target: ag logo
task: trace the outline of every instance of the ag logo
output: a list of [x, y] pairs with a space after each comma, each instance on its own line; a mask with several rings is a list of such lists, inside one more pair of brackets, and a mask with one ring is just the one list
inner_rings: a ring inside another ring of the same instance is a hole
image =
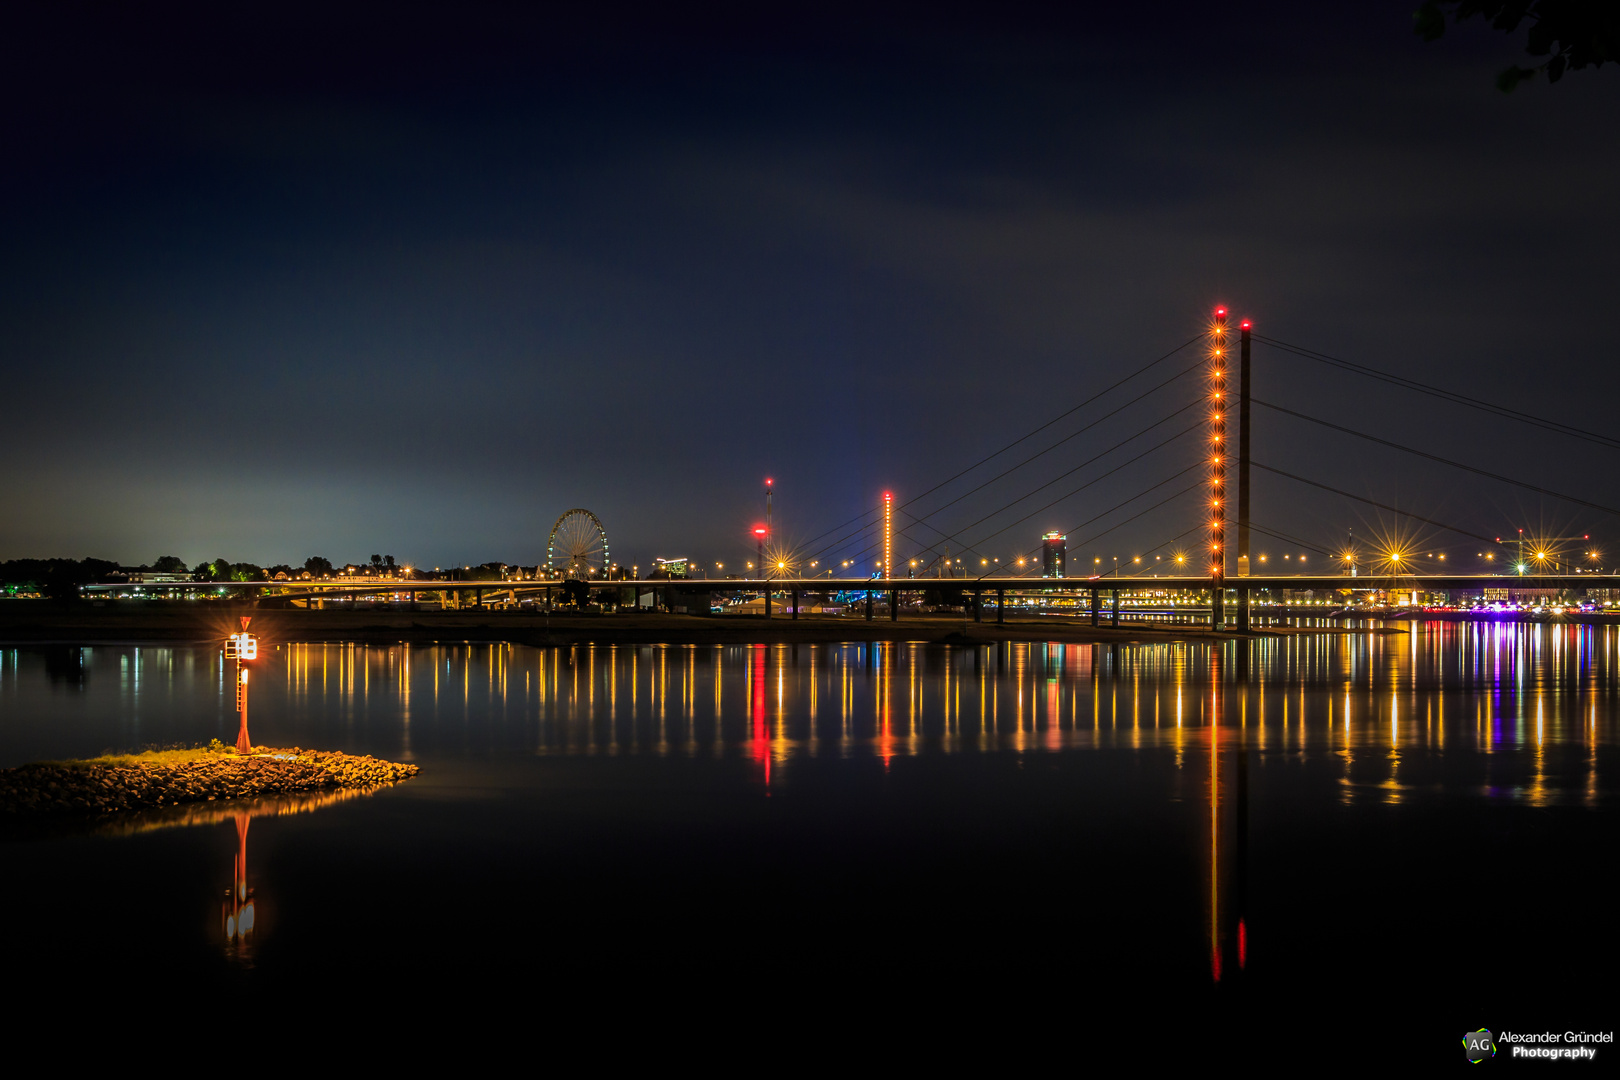
[[1475, 1063], [1494, 1057], [1496, 1051], [1492, 1033], [1486, 1029], [1482, 1028], [1465, 1034], [1463, 1041], [1470, 1062]]

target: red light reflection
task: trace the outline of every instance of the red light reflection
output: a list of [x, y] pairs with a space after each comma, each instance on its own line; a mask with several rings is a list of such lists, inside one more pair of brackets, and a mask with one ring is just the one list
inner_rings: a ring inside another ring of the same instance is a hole
[[771, 778], [771, 751], [767, 715], [767, 683], [766, 646], [753, 646], [750, 669], [751, 692], [750, 696], [751, 754], [762, 766], [764, 780], [768, 796]]

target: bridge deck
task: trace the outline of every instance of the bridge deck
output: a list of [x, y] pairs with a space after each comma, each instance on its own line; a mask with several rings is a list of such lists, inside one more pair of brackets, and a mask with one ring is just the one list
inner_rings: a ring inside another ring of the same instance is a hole
[[[1159, 576], [1046, 578], [1026, 576], [999, 576], [976, 578], [911, 578], [889, 579], [843, 578], [711, 579], [698, 578], [591, 581], [592, 587], [631, 587], [721, 591], [759, 591], [768, 586], [774, 591], [916, 591], [939, 587], [960, 588], [970, 591], [1090, 591], [1203, 590], [1213, 585], [1209, 577]], [[1395, 588], [1437, 590], [1600, 588], [1620, 588], [1620, 575], [1586, 573], [1557, 575], [1443, 575], [1425, 574], [1390, 576], [1276, 575], [1225, 578], [1226, 589], [1333, 589], [1370, 590]], [[561, 586], [560, 580], [486, 581], [401, 580], [380, 582], [276, 581], [125, 584], [83, 586], [85, 592], [103, 592], [133, 588], [170, 591], [197, 588], [275, 588], [314, 593], [509, 590], [528, 591]]]

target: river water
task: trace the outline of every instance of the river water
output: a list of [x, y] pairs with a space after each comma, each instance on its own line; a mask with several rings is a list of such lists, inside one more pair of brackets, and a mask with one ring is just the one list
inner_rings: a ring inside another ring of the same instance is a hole
[[[1304, 634], [1245, 643], [956, 647], [913, 645], [538, 648], [482, 643], [407, 646], [265, 643], [250, 682], [253, 741], [365, 753], [421, 765], [418, 779], [370, 794], [186, 808], [81, 827], [13, 829], [4, 844], [5, 969], [12, 979], [67, 994], [139, 983], [144, 1002], [199, 993], [281, 1018], [331, 995], [432, 1004], [431, 1016], [617, 1017], [629, 1034], [655, 1023], [751, 1024], [766, 1015], [844, 1036], [862, 1016], [989, 1044], [1013, 1036], [1144, 1047], [1172, 1057], [1209, 1043], [1308, 1054], [1353, 1036], [1355, 1052], [1456, 1058], [1462, 1033], [1480, 1027], [1613, 1028], [1612, 998], [1587, 989], [1620, 955], [1606, 922], [1615, 842], [1620, 635], [1611, 627], [1413, 622], [1388, 635]], [[0, 647], [0, 765], [236, 736], [232, 670], [216, 648], [130, 645]]]

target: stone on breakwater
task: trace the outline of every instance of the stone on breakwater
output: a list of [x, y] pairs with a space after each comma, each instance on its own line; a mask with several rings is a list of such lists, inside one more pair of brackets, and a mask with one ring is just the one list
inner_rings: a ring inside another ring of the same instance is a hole
[[420, 767], [361, 756], [301, 749], [279, 750], [257, 748], [251, 756], [208, 753], [171, 763], [104, 764], [93, 762], [41, 763], [0, 771], [0, 814], [102, 813], [178, 805], [182, 803], [236, 799], [343, 788], [369, 788], [398, 782], [416, 775]]

